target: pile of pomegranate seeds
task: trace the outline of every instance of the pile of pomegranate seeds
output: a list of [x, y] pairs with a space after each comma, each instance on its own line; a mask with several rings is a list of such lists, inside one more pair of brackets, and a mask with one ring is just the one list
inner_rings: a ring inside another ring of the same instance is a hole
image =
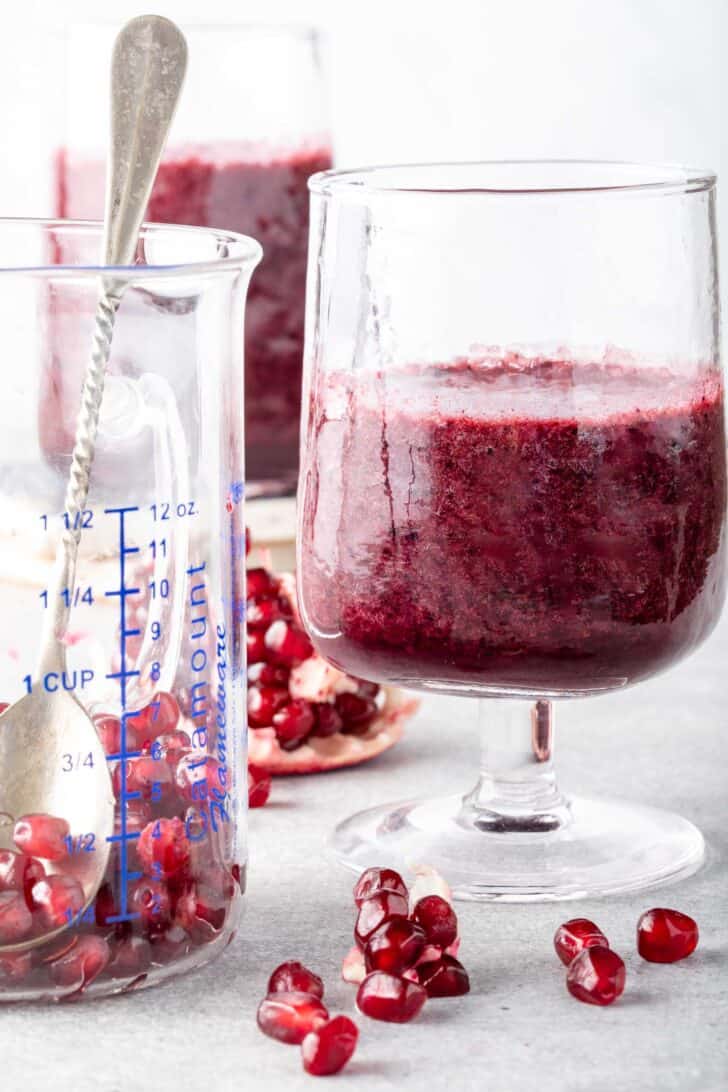
[[[390, 869], [370, 868], [361, 875], [353, 891], [358, 912], [355, 930], [356, 945], [345, 958], [342, 970], [343, 980], [357, 985], [356, 1006], [362, 1014], [377, 1020], [393, 1023], [408, 1023], [417, 1016], [429, 998], [452, 997], [469, 992], [468, 973], [455, 957], [459, 944], [457, 919], [451, 904], [449, 888], [433, 869], [421, 868], [410, 892], [400, 874]], [[308, 1073], [319, 1076], [337, 1073], [346, 1065], [356, 1049], [359, 1031], [351, 1019], [342, 1015], [331, 1019], [323, 1001], [324, 985], [320, 977], [299, 962], [289, 961], [276, 968], [269, 978], [268, 993], [259, 1006], [257, 1020], [259, 1028], [270, 1037], [286, 1043], [301, 1043], [303, 1066]]]
[[299, 962], [290, 960], [276, 968], [270, 976], [267, 995], [260, 1003], [257, 1014], [257, 1023], [263, 1033], [283, 1043], [301, 1045], [302, 1064], [307, 1073], [318, 1076], [332, 1075], [343, 1069], [355, 1051], [358, 1037], [358, 1028], [348, 1017], [338, 1016], [331, 1019], [323, 1001], [324, 985], [320, 977]]
[[434, 870], [422, 869], [410, 893], [401, 875], [390, 869], [370, 868], [363, 873], [354, 888], [354, 900], [358, 910], [354, 931], [356, 946], [345, 958], [342, 970], [344, 980], [358, 985], [356, 1004], [362, 1013], [374, 1019], [399, 1023], [409, 1022], [420, 1012], [427, 998], [458, 996], [469, 992], [469, 979], [465, 969], [456, 957], [459, 945], [457, 918], [452, 905], [448, 888]]
[[[607, 937], [593, 921], [578, 917], [559, 925], [554, 937], [554, 946], [559, 959], [568, 967], [566, 982], [568, 991], [580, 1001], [601, 1006], [610, 1005], [624, 992], [626, 971], [624, 962], [610, 947]], [[658, 963], [670, 963], [688, 957], [697, 947], [699, 936], [697, 923], [690, 917], [676, 910], [656, 908], [641, 914], [637, 928], [637, 946], [639, 954], [648, 961]]]

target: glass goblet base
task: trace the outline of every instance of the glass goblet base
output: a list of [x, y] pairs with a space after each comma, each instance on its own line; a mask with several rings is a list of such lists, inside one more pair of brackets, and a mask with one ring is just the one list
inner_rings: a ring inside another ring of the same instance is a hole
[[431, 865], [447, 879], [455, 898], [476, 901], [548, 901], [569, 900], [645, 889], [689, 876], [701, 866], [706, 848], [700, 831], [688, 820], [664, 810], [615, 800], [574, 798], [550, 812], [553, 822], [532, 823], [530, 829], [518, 829], [511, 819], [482, 819], [458, 795], [424, 800], [411, 800], [367, 809], [340, 823], [333, 836], [333, 850], [342, 864], [358, 873], [369, 866], [386, 866], [407, 874], [416, 864]]
[[689, 876], [704, 860], [705, 847], [701, 833], [688, 820], [667, 811], [635, 803], [606, 799], [568, 798], [559, 790], [554, 767], [554, 706], [547, 700], [488, 699], [478, 701], [483, 752], [478, 782], [467, 796], [447, 796], [378, 806], [353, 816], [339, 825], [332, 840], [335, 853], [346, 866], [359, 871], [374, 865], [394, 868], [406, 875], [415, 865], [429, 865], [442, 874], [457, 898], [473, 900], [532, 901], [567, 900], [640, 890]]

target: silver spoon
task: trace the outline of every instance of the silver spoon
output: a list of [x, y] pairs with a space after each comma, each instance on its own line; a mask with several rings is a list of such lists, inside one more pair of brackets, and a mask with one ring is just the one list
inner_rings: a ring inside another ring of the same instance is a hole
[[[45, 813], [68, 821], [74, 852], [45, 868], [77, 877], [84, 890], [84, 911], [95, 898], [106, 871], [114, 825], [114, 799], [106, 757], [92, 720], [71, 691], [46, 689], [44, 681], [50, 672], [60, 675], [66, 668], [65, 636], [70, 612], [81, 531], [78, 517], [86, 503], [115, 318], [124, 288], [124, 281], [110, 273], [102, 278], [90, 360], [84, 382], [65, 503], [67, 528], [59, 541], [48, 600], [49, 620], [42, 638], [38, 665], [29, 694], [9, 707], [0, 717], [0, 847], [13, 849], [13, 823], [23, 815]], [[184, 79], [187, 59], [186, 39], [172, 22], [158, 16], [142, 16], [131, 21], [120, 31], [114, 46], [111, 76], [111, 143], [108, 163], [103, 264], [110, 267], [133, 264], [140, 228]], [[67, 929], [72, 922], [16, 943], [0, 945], [0, 953], [25, 950], [42, 944]]]

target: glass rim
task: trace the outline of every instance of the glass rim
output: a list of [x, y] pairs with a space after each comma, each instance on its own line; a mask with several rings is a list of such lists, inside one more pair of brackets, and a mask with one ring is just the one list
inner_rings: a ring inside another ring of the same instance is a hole
[[[431, 162], [379, 165], [348, 169], [335, 169], [319, 172], [311, 176], [308, 183], [310, 192], [321, 196], [372, 194], [401, 194], [448, 197], [483, 195], [502, 197], [642, 193], [683, 193], [698, 192], [714, 188], [718, 174], [708, 169], [687, 167], [676, 164], [618, 160], [558, 159], [545, 158]], [[526, 172], [541, 169], [567, 172], [624, 173], [624, 181], [597, 180], [581, 184], [555, 179], [553, 184], [521, 185], [474, 184], [464, 179], [461, 185], [448, 181], [446, 175], [473, 175], [478, 171], [495, 173], [508, 169]], [[427, 182], [427, 175], [443, 175], [439, 185]], [[642, 178], [629, 180], [629, 173]]]
[[[28, 275], [52, 277], [77, 278], [113, 275], [116, 279], [129, 281], [169, 277], [181, 278], [194, 277], [202, 274], [231, 272], [235, 270], [253, 269], [261, 260], [263, 253], [261, 244], [252, 237], [235, 232], [199, 226], [144, 222], [140, 232], [140, 238], [156, 234], [171, 234], [213, 238], [229, 247], [230, 253], [220, 257], [207, 259], [193, 259], [161, 265], [147, 265], [139, 264], [118, 266], [77, 264], [3, 265], [0, 257], [0, 275]], [[33, 217], [0, 217], [0, 237], [4, 227], [15, 226], [37, 227], [75, 234], [95, 233], [101, 242], [105, 226], [101, 220], [91, 220]]]

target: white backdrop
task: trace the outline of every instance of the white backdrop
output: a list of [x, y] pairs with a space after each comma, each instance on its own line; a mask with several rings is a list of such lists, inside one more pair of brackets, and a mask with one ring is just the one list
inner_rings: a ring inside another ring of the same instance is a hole
[[[130, 0], [26, 0], [4, 6], [0, 48], [0, 146], [3, 150], [0, 195], [1, 214], [37, 214], [49, 211], [47, 159], [58, 137], [60, 89], [57, 85], [56, 49], [43, 31], [81, 17], [125, 18], [149, 9], [183, 21], [222, 19], [313, 22], [326, 31], [333, 131], [338, 165], [445, 158], [486, 158], [555, 156], [681, 161], [724, 171], [728, 182], [728, 134], [721, 124], [721, 104], [727, 96], [728, 4], [725, 0], [451, 0], [267, 0], [264, 5], [235, 0], [152, 0], [148, 5]], [[728, 195], [721, 209], [724, 244], [728, 245]]]

